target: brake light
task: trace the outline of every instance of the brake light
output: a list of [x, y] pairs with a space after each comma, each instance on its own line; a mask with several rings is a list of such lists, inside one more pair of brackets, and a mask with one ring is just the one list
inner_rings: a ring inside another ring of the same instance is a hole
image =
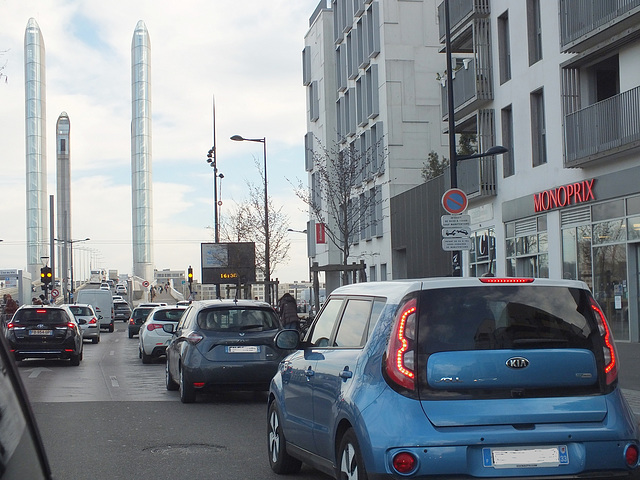
[[634, 468], [638, 465], [639, 453], [638, 446], [634, 444], [629, 444], [625, 451], [625, 460], [628, 466]]
[[41, 314], [43, 314], [47, 312], [47, 310], [45, 309], [38, 309], [37, 308], [36, 313]]
[[400, 452], [394, 456], [392, 461], [394, 469], [399, 473], [405, 475], [410, 473], [414, 471], [416, 467], [416, 459], [411, 453], [405, 452]]
[[157, 329], [162, 329], [164, 325], [160, 324], [156, 324], [150, 323], [152, 324], [148, 324], [147, 327], [146, 327], [148, 331], [153, 331]]
[[203, 388], [205, 386], [205, 382], [194, 382], [193, 385], [194, 388]]
[[386, 372], [390, 379], [400, 386], [407, 389], [413, 390], [415, 387], [415, 348], [414, 346], [417, 303], [416, 299], [412, 299], [402, 306], [396, 319], [394, 325], [387, 349], [386, 356]]
[[591, 300], [591, 306], [596, 315], [596, 319], [598, 323], [599, 330], [604, 343], [603, 352], [605, 367], [604, 369], [605, 373], [606, 384], [609, 385], [613, 383], [617, 378], [617, 361], [615, 349], [612, 336], [604, 313], [593, 298]]
[[129, 319], [129, 324], [131, 325], [135, 325], [135, 320], [132, 318]]
[[15, 326], [15, 324], [11, 322], [7, 324], [7, 329], [13, 329]]
[[94, 317], [87, 323], [91, 324], [95, 324], [97, 323], [97, 319]]
[[191, 332], [186, 338], [186, 339], [190, 344], [195, 345], [199, 343], [204, 337], [196, 332]]
[[515, 284], [532, 283], [534, 280], [534, 278], [506, 278], [484, 277], [480, 277], [479, 279], [482, 283], [497, 284]]
[[67, 328], [71, 329], [75, 329], [77, 325], [72, 322], [68, 322], [67, 324]]

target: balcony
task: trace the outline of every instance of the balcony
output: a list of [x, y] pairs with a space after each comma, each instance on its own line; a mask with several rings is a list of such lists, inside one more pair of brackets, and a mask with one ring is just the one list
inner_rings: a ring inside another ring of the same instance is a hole
[[[469, 21], [476, 18], [486, 17], [490, 14], [489, 0], [449, 0], [449, 8], [451, 36], [454, 37], [467, 26]], [[445, 19], [445, 2], [438, 4], [439, 31], [440, 43], [444, 43], [446, 34], [445, 29], [446, 24]]]
[[632, 37], [640, 35], [640, 0], [560, 0], [561, 49], [563, 53], [581, 53], [593, 47], [602, 42], [610, 40], [620, 43], [627, 41]]
[[565, 167], [580, 167], [586, 164], [605, 158], [615, 157], [629, 150], [640, 147], [640, 86], [639, 86], [577, 111], [565, 116]]
[[[456, 117], [463, 117], [476, 110], [486, 102], [493, 99], [492, 76], [490, 65], [486, 65], [481, 68], [477, 68], [477, 63], [475, 59], [465, 59], [458, 66], [457, 70], [454, 71], [454, 77], [452, 83], [454, 102], [454, 110]], [[441, 91], [443, 120], [446, 121], [448, 117], [448, 110], [447, 85], [445, 81]]]

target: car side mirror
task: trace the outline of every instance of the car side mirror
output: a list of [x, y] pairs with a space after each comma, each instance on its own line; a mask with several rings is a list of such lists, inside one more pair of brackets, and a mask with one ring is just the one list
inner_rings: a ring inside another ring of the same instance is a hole
[[98, 315], [98, 320], [102, 320], [104, 317], [102, 315]]
[[174, 324], [170, 323], [163, 325], [163, 331], [164, 331], [169, 334], [173, 334], [174, 333], [176, 329], [174, 328], [176, 327]]
[[300, 333], [296, 330], [287, 329], [279, 332], [278, 333], [275, 338], [275, 343], [276, 347], [286, 350], [291, 350], [298, 349], [300, 342]]

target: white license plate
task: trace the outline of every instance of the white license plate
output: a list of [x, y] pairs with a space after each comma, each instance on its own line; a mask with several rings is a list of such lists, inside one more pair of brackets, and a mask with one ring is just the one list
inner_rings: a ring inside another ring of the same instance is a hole
[[29, 331], [29, 335], [49, 336], [53, 335], [53, 331], [51, 330], [33, 329]]
[[226, 349], [227, 353], [259, 353], [260, 351], [260, 347], [258, 346], [227, 346]]
[[555, 467], [569, 464], [568, 452], [566, 445], [561, 445], [550, 447], [525, 447], [503, 448], [483, 448], [483, 463], [485, 467], [504, 468], [528, 468]]

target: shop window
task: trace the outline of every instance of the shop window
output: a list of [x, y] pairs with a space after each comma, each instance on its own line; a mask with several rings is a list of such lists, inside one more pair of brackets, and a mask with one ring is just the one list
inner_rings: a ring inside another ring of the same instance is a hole
[[640, 240], [640, 215], [635, 217], [629, 217], [627, 227], [628, 235], [628, 240]]
[[486, 273], [495, 273], [496, 269], [496, 249], [495, 231], [492, 227], [487, 229], [481, 230], [472, 233], [471, 238], [471, 242], [472, 246], [469, 252], [469, 260], [470, 276], [477, 277], [481, 276]]
[[601, 222], [593, 225], [593, 244], [595, 245], [612, 243], [626, 240], [626, 224], [623, 219]]
[[615, 340], [629, 340], [628, 294], [627, 275], [627, 260], [626, 253], [627, 247], [624, 243], [593, 247], [594, 279], [593, 289], [595, 297], [603, 310], [611, 328]]
[[506, 272], [508, 276], [543, 278], [549, 278], [548, 251], [548, 238], [546, 230], [546, 217], [542, 216], [535, 218], [506, 224]]

